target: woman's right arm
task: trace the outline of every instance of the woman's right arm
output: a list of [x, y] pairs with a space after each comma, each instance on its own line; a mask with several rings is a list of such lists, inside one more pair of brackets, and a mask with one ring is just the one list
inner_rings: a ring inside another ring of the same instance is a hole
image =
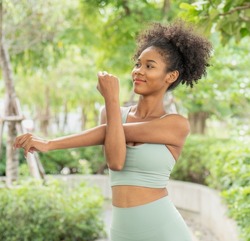
[[105, 134], [106, 125], [102, 125], [95, 127], [85, 131], [79, 134], [75, 134], [50, 140], [45, 140], [37, 137], [29, 133], [18, 136], [15, 140], [14, 144], [14, 148], [23, 148], [26, 156], [28, 152], [38, 151], [45, 152], [53, 150], [64, 149], [91, 146], [96, 145], [100, 145], [104, 144]]

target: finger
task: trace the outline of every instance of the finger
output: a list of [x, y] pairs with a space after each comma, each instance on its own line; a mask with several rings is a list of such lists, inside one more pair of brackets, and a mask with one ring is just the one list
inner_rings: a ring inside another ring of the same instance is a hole
[[27, 143], [27, 139], [28, 140], [33, 137], [30, 135], [26, 135], [24, 136], [20, 139], [19, 140], [17, 144], [17, 147], [20, 148], [25, 147], [23, 146]]
[[103, 76], [108, 75], [108, 72], [106, 71], [99, 71], [98, 74], [98, 76]]
[[99, 82], [96, 87], [99, 92], [100, 92], [100, 89]]
[[29, 138], [28, 137], [22, 145], [23, 148], [28, 148], [26, 147], [32, 145], [32, 137]]
[[21, 143], [22, 143], [24, 139], [24, 135], [20, 136], [15, 139], [14, 145], [16, 148], [20, 148], [21, 147]]
[[22, 138], [18, 141], [17, 145], [20, 149], [21, 146], [22, 148], [27, 139], [27, 136], [26, 136]]
[[25, 135], [21, 135], [21, 136], [16, 137], [13, 145], [16, 147], [18, 147], [20, 141], [23, 137]]

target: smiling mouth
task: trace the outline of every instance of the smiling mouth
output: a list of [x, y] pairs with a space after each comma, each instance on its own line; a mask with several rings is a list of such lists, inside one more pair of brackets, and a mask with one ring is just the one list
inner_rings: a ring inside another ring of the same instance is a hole
[[146, 82], [146, 80], [136, 79], [134, 79], [134, 82], [138, 83], [142, 82]]

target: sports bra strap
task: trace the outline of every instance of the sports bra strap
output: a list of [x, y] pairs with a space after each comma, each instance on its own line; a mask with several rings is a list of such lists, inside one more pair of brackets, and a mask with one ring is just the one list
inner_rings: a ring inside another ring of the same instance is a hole
[[127, 117], [129, 112], [131, 108], [131, 106], [127, 107], [122, 107], [122, 111], [121, 109], [122, 113], [122, 123], [126, 123]]

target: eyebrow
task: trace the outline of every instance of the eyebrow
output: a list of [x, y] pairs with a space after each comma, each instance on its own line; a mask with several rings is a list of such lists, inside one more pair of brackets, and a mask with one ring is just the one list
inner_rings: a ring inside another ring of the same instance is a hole
[[[158, 63], [154, 60], [146, 60], [146, 62], [150, 62], [155, 63], [157, 64]], [[141, 61], [141, 59], [138, 59], [138, 61]]]

